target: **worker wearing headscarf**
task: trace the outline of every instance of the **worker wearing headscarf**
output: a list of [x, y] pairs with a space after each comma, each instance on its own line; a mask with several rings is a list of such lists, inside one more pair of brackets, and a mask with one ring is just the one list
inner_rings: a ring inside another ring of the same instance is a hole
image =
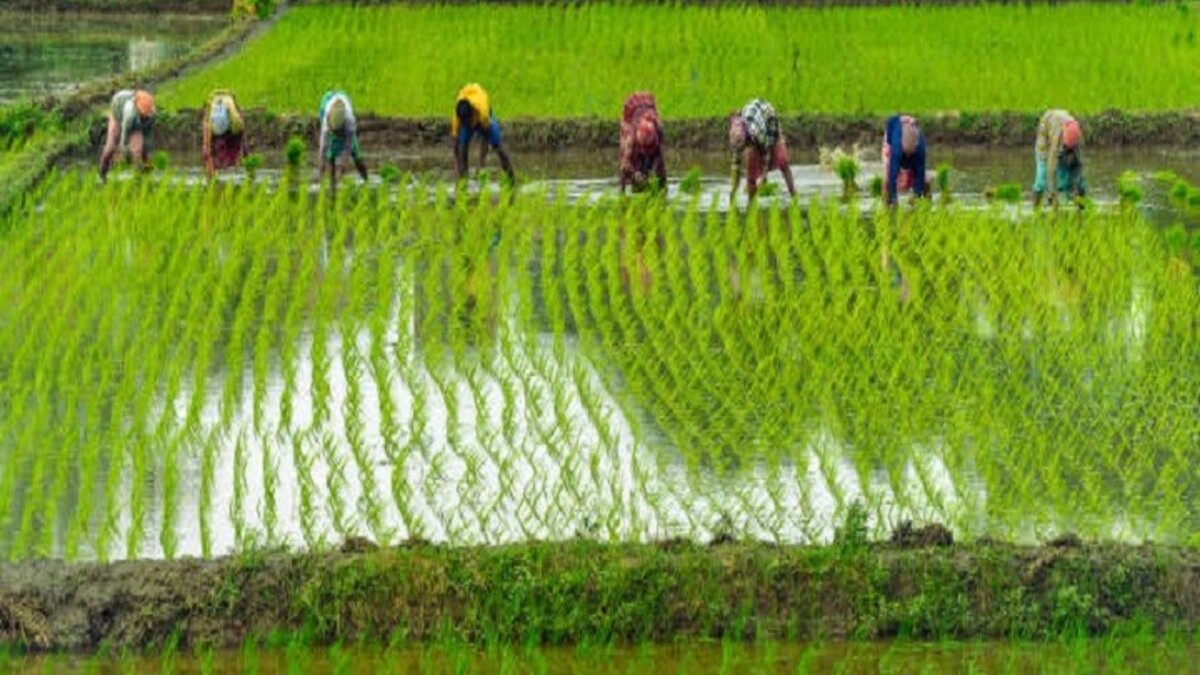
[[665, 166], [663, 134], [661, 120], [654, 96], [647, 92], [636, 92], [628, 97], [623, 106], [620, 133], [619, 168], [621, 193], [630, 185], [636, 192], [645, 189], [649, 184], [649, 176], [654, 175], [657, 179], [659, 189], [666, 189], [667, 177]]
[[354, 164], [363, 180], [367, 181], [367, 170], [361, 154], [357, 133], [357, 121], [349, 98], [343, 91], [328, 91], [323, 97], [319, 109], [320, 130], [319, 151], [321, 166], [318, 179], [322, 176], [327, 166], [331, 173], [332, 188], [336, 191], [337, 171], [337, 159], [348, 150]]
[[1086, 190], [1082, 172], [1082, 158], [1081, 154], [1082, 134], [1079, 122], [1065, 110], [1056, 109], [1045, 112], [1039, 123], [1035, 145], [1035, 180], [1034, 184], [1035, 206], [1040, 206], [1050, 176], [1054, 177], [1055, 189], [1051, 191], [1049, 202], [1055, 203], [1058, 192], [1065, 192], [1070, 197], [1085, 196]]
[[101, 180], [105, 180], [113, 159], [118, 151], [130, 153], [144, 167], [148, 165], [148, 147], [156, 113], [154, 98], [150, 93], [142, 90], [127, 89], [116, 92], [111, 100], [108, 118], [106, 142], [101, 156], [99, 169]]
[[929, 189], [926, 172], [926, 145], [924, 136], [916, 120], [912, 116], [896, 114], [887, 120], [882, 148], [882, 162], [886, 173], [883, 189], [883, 195], [887, 204], [896, 205], [899, 192], [910, 190], [918, 197], [927, 195]]
[[232, 92], [227, 90], [216, 90], [211, 93], [205, 105], [202, 127], [202, 156], [208, 176], [212, 178], [218, 170], [237, 166], [248, 153], [245, 138], [244, 122], [241, 111]]
[[772, 105], [760, 99], [753, 99], [739, 111], [731, 115], [728, 139], [732, 156], [732, 172], [733, 176], [732, 193], [736, 194], [741, 175], [743, 160], [747, 162], [747, 193], [752, 199], [766, 173], [773, 169], [781, 170], [790, 194], [794, 197], [796, 192], [787, 152], [786, 141], [779, 125], [778, 117]]

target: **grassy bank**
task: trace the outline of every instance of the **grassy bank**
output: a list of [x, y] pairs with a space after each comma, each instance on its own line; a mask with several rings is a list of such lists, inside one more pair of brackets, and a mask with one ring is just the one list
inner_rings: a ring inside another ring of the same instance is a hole
[[99, 647], [234, 646], [275, 635], [302, 635], [309, 644], [367, 641], [506, 643], [532, 645], [689, 640], [797, 640], [902, 637], [933, 640], [1028, 639], [1135, 634], [1192, 636], [1200, 625], [1200, 557], [1196, 552], [1169, 548], [1063, 544], [1032, 548], [995, 544], [918, 548], [846, 540], [827, 548], [793, 548], [741, 543], [701, 546], [679, 542], [656, 545], [601, 545], [583, 541], [475, 548], [412, 546], [376, 551], [311, 554], [257, 553], [206, 561], [128, 562], [107, 565], [34, 562], [0, 567], [0, 639], [36, 649], [93, 651]]
[[[475, 80], [489, 89], [498, 118], [615, 118], [625, 94], [641, 88], [656, 91], [663, 114], [670, 119], [721, 117], [753, 96], [769, 98], [784, 113], [886, 114], [901, 109], [912, 112], [1014, 110], [1033, 114], [1053, 105], [1086, 114], [1112, 108], [1133, 112], [1186, 109], [1200, 99], [1200, 82], [1179, 75], [1200, 66], [1196, 18], [1172, 7], [1118, 5], [914, 7], [811, 9], [588, 4], [569, 7], [491, 6], [296, 7], [275, 29], [231, 60], [165, 89], [162, 102], [169, 107], [197, 107], [212, 87], [234, 87], [247, 105], [291, 112], [314, 112], [323, 92], [334, 86], [349, 92], [360, 111], [386, 116], [450, 116], [458, 87]], [[913, 36], [920, 49], [885, 40], [886, 35]]]

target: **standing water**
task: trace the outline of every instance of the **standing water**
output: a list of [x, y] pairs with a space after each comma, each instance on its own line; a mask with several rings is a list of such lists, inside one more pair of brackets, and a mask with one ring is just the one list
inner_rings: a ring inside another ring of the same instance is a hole
[[143, 71], [163, 61], [182, 56], [219, 31], [228, 19], [220, 15], [106, 15], [0, 12], [0, 105], [10, 104], [20, 99], [72, 92], [89, 81], [128, 72]]

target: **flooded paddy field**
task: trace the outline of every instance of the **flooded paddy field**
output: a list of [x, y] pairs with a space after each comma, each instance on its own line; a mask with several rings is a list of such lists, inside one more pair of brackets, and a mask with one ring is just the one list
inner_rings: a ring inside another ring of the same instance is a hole
[[[581, 536], [609, 541], [704, 540], [730, 534], [786, 544], [828, 543], [853, 504], [862, 503], [877, 534], [905, 520], [946, 523], [961, 537], [994, 536], [1028, 543], [1072, 531], [1107, 540], [1189, 542], [1195, 530], [1193, 452], [1196, 400], [1187, 357], [1192, 274], [1163, 247], [1161, 233], [1135, 214], [1108, 210], [1061, 222], [981, 208], [905, 212], [899, 220], [864, 219], [828, 204], [799, 213], [769, 207], [753, 217], [601, 198], [582, 210], [572, 198], [520, 193], [506, 206], [351, 191], [336, 205], [266, 189], [195, 190], [177, 180], [95, 184], [93, 176], [68, 174], [29, 213], [19, 247], [41, 253], [12, 262], [36, 283], [13, 287], [5, 336], [7, 395], [0, 551], [13, 560], [35, 555], [87, 559], [206, 556], [261, 546], [320, 547], [363, 535], [383, 545], [414, 539], [460, 544], [500, 544]], [[77, 271], [63, 278], [38, 272], [55, 259]], [[1062, 462], [1043, 466], [1034, 458], [1053, 449]], [[48, 313], [47, 293], [72, 311]]]
[[[1146, 180], [1146, 215], [1157, 222], [1168, 223], [1173, 217], [1162, 197], [1166, 189], [1153, 186], [1151, 176], [1165, 170], [1194, 183], [1200, 181], [1200, 152], [1149, 147], [1096, 149], [1086, 153], [1087, 179], [1092, 199], [1101, 204], [1114, 205], [1118, 198], [1117, 179], [1130, 171]], [[522, 191], [562, 194], [573, 200], [619, 195], [615, 152], [567, 149], [552, 151], [526, 151], [513, 154]], [[956, 146], [931, 152], [930, 172], [943, 162], [951, 166], [950, 191], [956, 203], [979, 208], [987, 203], [984, 193], [1011, 182], [1020, 186], [1029, 202], [1033, 169], [1032, 150], [1009, 148]], [[670, 173], [669, 194], [678, 200], [696, 198], [704, 209], [730, 210], [729, 153], [683, 148], [668, 152]], [[369, 185], [377, 187], [385, 184], [379, 170], [386, 166], [396, 179], [405, 178], [412, 184], [434, 184], [453, 180], [452, 160], [447, 149], [417, 145], [388, 150], [366, 146], [363, 151], [370, 170]], [[815, 198], [839, 198], [844, 186], [829, 164], [821, 162], [823, 153], [827, 158], [831, 149], [802, 148], [791, 151], [793, 175], [801, 204]], [[172, 180], [198, 187], [207, 183], [198, 148], [176, 148], [169, 151]], [[871, 181], [884, 173], [877, 153], [859, 147], [859, 204], [868, 213], [878, 201], [868, 194]], [[268, 149], [262, 153], [264, 167], [254, 172], [254, 181], [276, 186], [286, 175], [282, 152]], [[773, 171], [767, 177], [774, 195], [760, 200], [765, 204], [790, 202], [781, 173]], [[315, 155], [295, 175], [312, 195], [319, 190], [314, 175]], [[252, 177], [242, 168], [219, 173], [217, 182], [240, 185]], [[95, 157], [75, 155], [65, 165], [80, 169], [95, 165]], [[743, 180], [735, 206], [744, 210], [748, 204]], [[351, 171], [342, 178], [343, 185], [359, 185], [360, 179]], [[499, 173], [494, 157], [485, 169], [495, 178]], [[477, 149], [473, 148], [472, 175], [477, 171]], [[691, 182], [685, 195], [680, 189], [683, 181]], [[130, 174], [117, 174], [115, 180], [129, 180]]]
[[89, 81], [129, 72], [143, 71], [161, 62], [182, 56], [221, 30], [229, 22], [224, 15], [115, 14], [83, 14], [36, 11], [22, 12], [0, 10], [0, 105], [6, 105], [22, 99], [68, 94]]

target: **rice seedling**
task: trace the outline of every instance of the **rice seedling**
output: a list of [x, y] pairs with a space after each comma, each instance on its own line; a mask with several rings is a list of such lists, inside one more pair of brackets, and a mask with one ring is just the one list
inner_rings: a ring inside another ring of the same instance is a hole
[[307, 154], [307, 145], [305, 139], [301, 136], [292, 134], [289, 138], [285, 147], [285, 156], [286, 164], [292, 168], [298, 168], [302, 166]]
[[[1092, 536], [1188, 543], [1196, 525], [1192, 508], [1195, 419], [1195, 254], [1187, 228], [1156, 230], [1130, 208], [1061, 217], [923, 207], [859, 219], [835, 203], [753, 204], [747, 213], [723, 214], [693, 200], [679, 208], [636, 199], [572, 206], [564, 196], [522, 192], [495, 204], [397, 194], [395, 203], [367, 191], [335, 205], [254, 186], [189, 190], [151, 180], [100, 191], [68, 173], [49, 186], [40, 210], [26, 210], [4, 230], [9, 270], [0, 349], [9, 365], [0, 377], [8, 417], [0, 424], [0, 548], [11, 560], [44, 553], [83, 557], [211, 555], [257, 543], [316, 546], [365, 532], [381, 543], [416, 537], [470, 544], [583, 536], [607, 539], [751, 537], [783, 542], [829, 542], [836, 524], [860, 504], [872, 536], [904, 520], [941, 520], [961, 535], [1039, 539], [1068, 529]], [[55, 301], [55, 310], [28, 299], [25, 287]]]
[[[732, 105], [758, 95], [770, 101], [784, 114], [804, 111], [889, 114], [898, 106], [918, 114], [940, 111], [1044, 110], [1041, 92], [1055, 90], [1057, 103], [1080, 114], [1114, 108], [1127, 111], [1187, 109], [1200, 95], [1199, 85], [1177, 75], [1196, 65], [1195, 49], [1188, 39], [1171, 40], [1171, 36], [1195, 34], [1197, 18], [1167, 5], [920, 6], [814, 8], [785, 6], [634, 6], [604, 2], [568, 7], [515, 6], [494, 8], [472, 42], [449, 46], [426, 36], [449, 34], [473, 16], [471, 7], [440, 5], [357, 7], [329, 4], [291, 8], [273, 29], [230, 59], [166, 87], [159, 97], [165, 107], [198, 107], [211, 89], [236, 80], [240, 99], [275, 110], [308, 112], [324, 91], [336, 85], [354, 93], [358, 110], [393, 116], [448, 116], [456, 89], [469, 80], [485, 82], [500, 117], [568, 118], [613, 115], [627, 92], [645, 88], [656, 92], [667, 118], [722, 117]], [[895, 54], [876, 48], [877, 34], [935, 34], [945, 37], [920, 54]], [[337, 35], [356, 34], [354, 44], [337, 44], [347, 66], [333, 67], [321, 57]], [[909, 87], [889, 75], [895, 72], [925, 72], [921, 87]], [[393, 44], [407, 44], [410, 58], [399, 64], [391, 57]], [[471, 64], [470, 53], [495, 54], [485, 65]], [[1018, 53], [1041, 68], [1014, 66], [1011, 56]], [[1075, 72], [1070, 82], [1059, 82], [1053, 72]], [[1088, 40], [1078, 40], [1078, 26], [1088, 26]], [[835, 54], [856, 54], [854, 59], [830, 58]]]

